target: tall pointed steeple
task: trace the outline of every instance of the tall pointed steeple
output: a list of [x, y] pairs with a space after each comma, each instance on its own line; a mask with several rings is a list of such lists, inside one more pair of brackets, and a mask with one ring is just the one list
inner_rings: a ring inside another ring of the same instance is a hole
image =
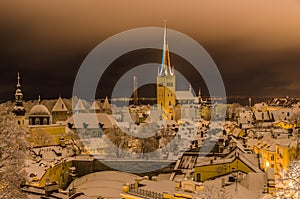
[[171, 119], [172, 121], [175, 117], [174, 107], [176, 106], [176, 93], [175, 95], [176, 87], [176, 77], [174, 74], [174, 68], [171, 67], [169, 50], [168, 46], [167, 37], [167, 27], [166, 22], [165, 20], [164, 34], [163, 43], [162, 60], [160, 70], [159, 68], [159, 73], [156, 79], [157, 87], [157, 101], [158, 109], [162, 111], [162, 118], [167, 119]]
[[25, 112], [25, 108], [23, 106], [23, 94], [21, 90], [20, 78], [20, 74], [18, 72], [17, 77], [17, 82], [15, 96], [15, 105], [12, 112], [17, 116], [24, 116], [26, 111]]
[[172, 76], [174, 75], [171, 67], [169, 51], [167, 39], [167, 24], [165, 19], [164, 33], [163, 44], [162, 60], [161, 65], [161, 67], [159, 72], [159, 76]]

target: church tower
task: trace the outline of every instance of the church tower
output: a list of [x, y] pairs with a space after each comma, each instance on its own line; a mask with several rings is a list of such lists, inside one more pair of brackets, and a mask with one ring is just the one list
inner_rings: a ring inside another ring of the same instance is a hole
[[163, 111], [162, 119], [169, 119], [173, 120], [175, 115], [174, 110], [176, 103], [176, 95], [175, 97], [176, 84], [174, 72], [174, 67], [173, 69], [171, 68], [169, 51], [168, 47], [167, 38], [167, 27], [165, 22], [164, 33], [163, 44], [162, 61], [161, 66], [158, 71], [157, 82], [157, 104], [159, 109]]
[[12, 112], [15, 114], [17, 123], [18, 125], [23, 126], [25, 122], [25, 112], [26, 112], [24, 107], [23, 106], [23, 95], [21, 89], [20, 79], [20, 75], [18, 72], [17, 78], [17, 82], [15, 96], [15, 105]]
[[68, 117], [68, 110], [66, 106], [61, 97], [59, 97], [51, 112], [52, 112], [52, 123], [54, 124], [59, 121], [66, 121]]

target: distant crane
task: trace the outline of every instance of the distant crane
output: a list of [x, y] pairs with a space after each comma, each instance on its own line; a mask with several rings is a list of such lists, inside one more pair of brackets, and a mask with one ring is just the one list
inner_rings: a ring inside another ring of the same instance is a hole
[[137, 81], [137, 77], [135, 76], [133, 76], [133, 85], [134, 99], [134, 105], [138, 105], [138, 91], [137, 88], [138, 90]]

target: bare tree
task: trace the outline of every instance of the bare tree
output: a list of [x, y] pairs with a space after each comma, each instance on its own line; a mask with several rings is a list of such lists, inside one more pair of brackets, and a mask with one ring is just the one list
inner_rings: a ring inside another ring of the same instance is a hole
[[24, 165], [25, 155], [27, 144], [25, 141], [25, 129], [16, 125], [13, 116], [8, 108], [4, 104], [0, 104], [0, 166], [0, 198], [11, 199], [11, 198], [18, 199], [22, 199], [26, 198], [25, 192], [22, 192], [20, 187], [25, 178], [25, 173], [23, 169]]

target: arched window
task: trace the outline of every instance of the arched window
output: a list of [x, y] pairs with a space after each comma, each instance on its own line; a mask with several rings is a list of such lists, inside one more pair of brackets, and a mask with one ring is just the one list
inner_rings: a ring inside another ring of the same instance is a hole
[[35, 118], [35, 125], [39, 125], [40, 123], [40, 119], [39, 118]]
[[43, 118], [43, 122], [44, 126], [46, 124], [48, 124], [48, 119], [47, 118]]

